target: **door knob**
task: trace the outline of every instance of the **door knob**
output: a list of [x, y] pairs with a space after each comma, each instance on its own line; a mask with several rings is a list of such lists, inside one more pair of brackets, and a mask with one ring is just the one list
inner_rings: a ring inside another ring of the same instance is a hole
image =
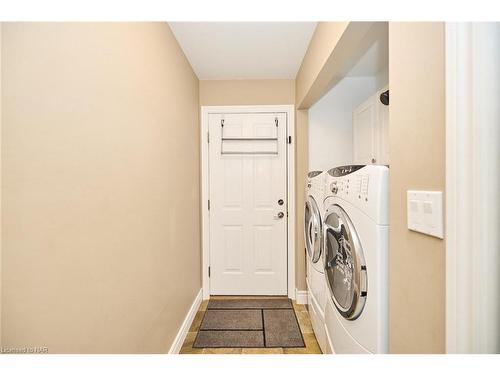
[[280, 206], [284, 204], [284, 203], [283, 199], [279, 199], [278, 201], [278, 205], [280, 205]]
[[284, 217], [284, 213], [283, 212], [279, 212], [277, 215], [277, 219], [278, 218], [280, 219]]

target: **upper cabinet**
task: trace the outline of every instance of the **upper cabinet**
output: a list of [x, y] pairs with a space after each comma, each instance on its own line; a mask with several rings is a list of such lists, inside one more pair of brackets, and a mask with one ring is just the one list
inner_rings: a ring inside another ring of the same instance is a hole
[[380, 100], [380, 95], [387, 90], [387, 87], [378, 91], [366, 100], [353, 111], [353, 158], [354, 164], [389, 164], [388, 126], [389, 115], [388, 105], [384, 105]]

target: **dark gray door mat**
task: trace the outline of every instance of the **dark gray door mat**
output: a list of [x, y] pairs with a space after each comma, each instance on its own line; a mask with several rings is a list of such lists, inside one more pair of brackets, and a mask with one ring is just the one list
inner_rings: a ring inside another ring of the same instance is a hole
[[280, 310], [263, 310], [263, 318], [265, 329], [266, 347], [300, 347], [304, 346], [302, 335], [293, 309], [288, 310], [282, 309]]
[[257, 348], [264, 347], [264, 340], [263, 331], [204, 331], [200, 330], [193, 345], [193, 348]]
[[263, 325], [262, 318], [260, 310], [207, 310], [200, 327], [201, 330], [263, 330]]
[[247, 348], [270, 347], [305, 347], [302, 334], [290, 299], [238, 299], [210, 300], [195, 341], [192, 348]]
[[292, 302], [288, 299], [233, 299], [229, 300], [220, 299], [222, 300], [214, 299], [209, 301], [207, 309], [267, 309], [271, 308], [276, 309], [292, 309]]

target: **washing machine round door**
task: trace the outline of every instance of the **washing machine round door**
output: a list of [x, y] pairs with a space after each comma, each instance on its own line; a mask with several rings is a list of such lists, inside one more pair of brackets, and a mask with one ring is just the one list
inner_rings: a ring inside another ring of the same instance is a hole
[[305, 221], [304, 225], [305, 231], [305, 239], [307, 252], [310, 259], [315, 263], [320, 259], [322, 250], [322, 225], [320, 212], [315, 200], [313, 197], [309, 196], [306, 202], [305, 207]]
[[360, 316], [365, 305], [367, 293], [367, 271], [361, 244], [354, 227], [346, 212], [339, 205], [332, 205], [327, 211], [325, 217], [325, 234], [324, 259], [325, 275], [332, 300], [340, 314], [346, 319], [350, 320], [354, 320]]

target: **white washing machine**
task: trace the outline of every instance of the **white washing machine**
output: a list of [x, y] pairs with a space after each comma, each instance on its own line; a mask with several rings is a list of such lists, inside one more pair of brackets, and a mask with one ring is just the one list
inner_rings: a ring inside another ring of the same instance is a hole
[[305, 210], [304, 223], [305, 239], [307, 254], [307, 273], [306, 277], [308, 292], [308, 309], [314, 332], [321, 349], [324, 353], [326, 346], [326, 335], [324, 321], [324, 314], [326, 302], [326, 286], [325, 282], [322, 252], [323, 248], [323, 236], [322, 222], [325, 179], [326, 173], [319, 171], [310, 171], [308, 175], [306, 183]]
[[369, 165], [365, 166], [354, 165], [334, 168], [326, 172], [323, 231], [324, 243], [323, 259], [325, 266], [325, 276], [328, 294], [325, 316], [325, 327], [327, 334], [327, 352], [341, 353], [388, 353], [388, 300], [389, 182], [389, 167]]

